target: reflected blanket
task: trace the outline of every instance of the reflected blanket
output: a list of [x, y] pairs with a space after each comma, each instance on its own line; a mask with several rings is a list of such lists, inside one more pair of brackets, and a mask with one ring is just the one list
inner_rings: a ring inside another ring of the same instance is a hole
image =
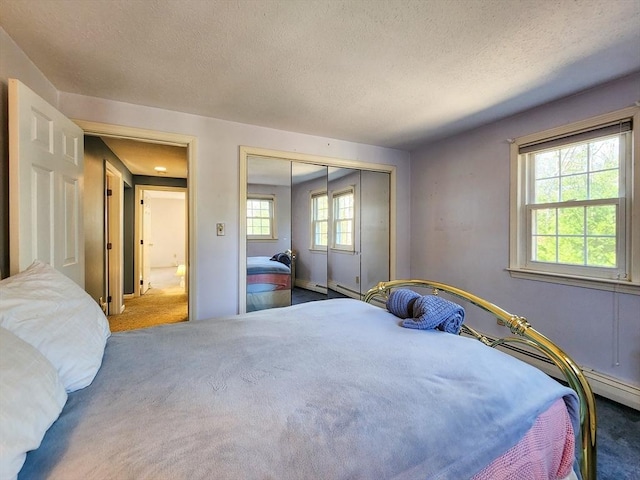
[[271, 260], [271, 257], [263, 256], [253, 256], [251, 257], [247, 257], [247, 275], [277, 273], [281, 273], [290, 274], [290, 267], [280, 262]]

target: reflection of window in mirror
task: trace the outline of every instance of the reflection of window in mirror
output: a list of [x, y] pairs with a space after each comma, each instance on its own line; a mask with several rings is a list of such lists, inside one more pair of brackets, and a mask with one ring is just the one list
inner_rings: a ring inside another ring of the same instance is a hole
[[333, 226], [332, 247], [333, 249], [353, 252], [355, 240], [355, 188], [352, 186], [346, 189], [332, 193]]
[[247, 238], [255, 240], [264, 239], [277, 239], [276, 225], [275, 220], [275, 195], [259, 195], [253, 194], [247, 198]]
[[328, 243], [328, 213], [329, 213], [327, 192], [324, 190], [320, 191], [315, 191], [311, 192], [311, 250], [319, 250], [326, 251]]

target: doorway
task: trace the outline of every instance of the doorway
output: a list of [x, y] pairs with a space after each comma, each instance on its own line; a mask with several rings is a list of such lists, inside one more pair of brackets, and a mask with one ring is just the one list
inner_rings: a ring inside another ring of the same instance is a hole
[[124, 302], [125, 308], [122, 314], [109, 317], [111, 331], [117, 331], [144, 328], [161, 324], [176, 323], [188, 320], [188, 287], [187, 192], [187, 188], [135, 185], [135, 250], [134, 261], [135, 293], [126, 296]]
[[135, 278], [138, 278], [137, 287], [139, 297], [155, 290], [160, 290], [188, 292], [187, 258], [188, 254], [187, 229], [187, 218], [188, 214], [186, 198], [187, 189], [178, 187], [161, 187], [136, 185], [136, 213], [135, 220], [137, 255], [135, 261]]
[[[194, 174], [195, 138], [185, 135], [165, 133], [91, 122], [77, 121], [85, 133], [86, 137], [98, 137], [108, 146], [108, 150], [125, 165], [135, 165], [124, 175], [124, 243], [123, 294], [125, 308], [121, 314], [115, 316], [124, 318], [131, 315], [135, 310], [141, 311], [147, 291], [141, 295], [139, 281], [141, 268], [138, 263], [139, 254], [138, 250], [139, 240], [135, 224], [138, 214], [135, 195], [137, 186], [163, 191], [165, 196], [172, 190], [180, 191], [182, 216], [179, 227], [182, 249], [171, 254], [171, 264], [165, 265], [165, 281], [174, 282], [178, 288], [182, 287], [182, 320], [196, 318], [197, 313], [192, 306], [194, 290], [190, 277], [194, 273], [190, 259], [194, 253], [192, 246], [193, 238], [193, 223], [190, 219], [193, 201], [189, 186], [189, 179]], [[148, 174], [136, 170], [140, 167], [151, 168], [162, 164], [158, 151], [159, 147], [178, 150], [182, 158], [184, 173], [176, 175], [174, 169], [170, 167], [166, 172], [155, 172]], [[136, 144], [139, 149], [154, 158], [152, 162], [140, 157], [121, 153], [121, 142]], [[102, 189], [99, 184], [88, 185], [89, 178], [94, 176], [102, 161], [102, 157], [94, 159], [93, 170], [85, 176], [87, 190]], [[89, 203], [89, 211], [85, 211], [86, 216], [95, 218], [98, 206], [96, 201]], [[159, 323], [167, 323], [160, 319], [156, 313], [149, 311], [146, 317], [153, 317], [147, 326]], [[167, 222], [162, 218], [155, 223], [166, 226]], [[103, 244], [100, 239], [94, 238], [92, 244]], [[94, 262], [98, 262], [96, 255], [90, 255], [89, 259]], [[160, 281], [151, 279], [151, 285], [156, 284], [161, 287]], [[158, 308], [161, 303], [157, 298], [154, 304]], [[171, 276], [166, 273], [173, 266]], [[168, 311], [167, 305], [159, 311]], [[99, 292], [96, 281], [95, 293]], [[175, 232], [177, 227], [169, 226]], [[100, 211], [105, 205], [100, 203]], [[107, 269], [104, 264], [105, 278]], [[99, 267], [94, 264], [94, 271]], [[122, 166], [116, 161], [122, 171]]]
[[105, 273], [104, 277], [106, 301], [103, 307], [107, 316], [120, 314], [124, 311], [123, 276], [123, 204], [124, 186], [121, 173], [107, 160], [105, 165], [104, 216], [104, 236], [105, 240], [104, 251], [104, 257]]

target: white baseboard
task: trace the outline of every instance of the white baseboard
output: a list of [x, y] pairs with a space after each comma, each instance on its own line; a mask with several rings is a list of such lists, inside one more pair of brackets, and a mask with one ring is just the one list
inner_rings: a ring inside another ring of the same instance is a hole
[[301, 288], [323, 294], [327, 294], [327, 289], [325, 286], [319, 285], [309, 281], [301, 279], [295, 279], [295, 286]]
[[346, 287], [343, 287], [333, 280], [329, 280], [328, 283], [330, 289], [354, 299], [362, 300], [362, 295]]
[[[582, 370], [590, 385], [594, 393], [611, 400], [637, 410], [640, 410], [640, 388], [605, 374], [581, 366]], [[511, 346], [512, 348], [502, 350], [527, 363], [528, 363], [555, 378], [564, 379], [562, 373], [551, 363], [530, 356], [524, 353], [519, 353], [520, 347]]]
[[636, 386], [623, 382], [617, 379], [593, 370], [583, 369], [584, 374], [587, 378], [594, 392], [602, 396], [640, 411], [640, 388]]

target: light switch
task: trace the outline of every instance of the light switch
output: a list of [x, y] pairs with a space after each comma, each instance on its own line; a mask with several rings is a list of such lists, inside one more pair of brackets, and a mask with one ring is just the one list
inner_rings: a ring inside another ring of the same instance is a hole
[[217, 231], [217, 235], [220, 236], [224, 236], [225, 234], [225, 224], [223, 223], [217, 223], [216, 225]]

